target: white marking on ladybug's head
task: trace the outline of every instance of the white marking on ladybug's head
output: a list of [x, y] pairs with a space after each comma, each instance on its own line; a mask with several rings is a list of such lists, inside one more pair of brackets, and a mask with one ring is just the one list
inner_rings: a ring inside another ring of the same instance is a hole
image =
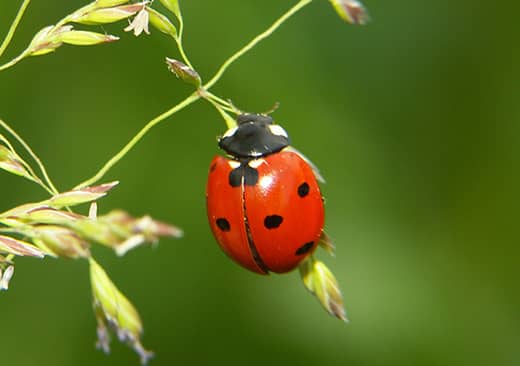
[[229, 160], [228, 163], [231, 168], [234, 169], [238, 168], [240, 166], [240, 162], [232, 160]]
[[279, 125], [272, 124], [274, 125], [269, 125], [269, 131], [275, 135], [280, 136], [287, 138], [288, 138], [288, 135], [286, 131]]
[[256, 160], [251, 160], [248, 164], [251, 168], [255, 169], [257, 168], [265, 162], [265, 160], [263, 159], [254, 159]]
[[223, 138], [225, 138], [230, 137], [234, 135], [238, 128], [239, 127], [233, 127], [229, 129], [228, 129], [223, 136]]

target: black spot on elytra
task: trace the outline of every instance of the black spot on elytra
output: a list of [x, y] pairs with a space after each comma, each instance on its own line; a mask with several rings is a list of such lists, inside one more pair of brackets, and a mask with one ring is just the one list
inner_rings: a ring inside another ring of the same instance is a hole
[[216, 165], [218, 164], [214, 163], [210, 166], [210, 173], [214, 171], [216, 169]]
[[229, 184], [233, 187], [238, 187], [241, 185], [242, 179], [242, 170], [239, 166], [239, 168], [233, 169], [230, 173], [228, 178], [229, 182]]
[[233, 187], [239, 187], [242, 183], [242, 178], [244, 178], [245, 185], [253, 186], [257, 184], [259, 177], [258, 170], [251, 167], [246, 162], [242, 162], [240, 166], [234, 169], [230, 172], [228, 180], [229, 180], [229, 184]]
[[271, 216], [266, 216], [264, 220], [264, 226], [268, 229], [274, 229], [279, 227], [283, 221], [283, 217], [278, 215], [269, 215]]
[[247, 164], [244, 165], [245, 175], [245, 185], [248, 185], [253, 186], [257, 184], [259, 177], [258, 170], [251, 167]]
[[216, 224], [219, 228], [221, 230], [226, 232], [231, 230], [230, 224], [228, 220], [224, 218], [219, 218], [216, 220]]
[[298, 195], [303, 198], [304, 197], [308, 195], [310, 189], [308, 183], [304, 182], [298, 188]]
[[314, 244], [315, 243], [311, 241], [311, 242], [306, 243], [296, 250], [295, 254], [298, 255], [303, 255], [307, 253], [313, 248]]

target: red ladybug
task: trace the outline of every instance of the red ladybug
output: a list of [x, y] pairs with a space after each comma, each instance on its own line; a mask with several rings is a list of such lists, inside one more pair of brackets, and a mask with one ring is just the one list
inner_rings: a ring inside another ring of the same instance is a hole
[[230, 157], [216, 156], [211, 163], [206, 192], [208, 217], [211, 229], [220, 246], [228, 256], [242, 266], [254, 272], [265, 274], [271, 272], [284, 273], [292, 270], [305, 258], [315, 250], [323, 230], [324, 220], [324, 210], [322, 198], [314, 169], [304, 157], [289, 146], [290, 142], [287, 134], [281, 126], [274, 124], [272, 117], [256, 114], [242, 114], [237, 117], [238, 126], [230, 129], [219, 140], [218, 144]]

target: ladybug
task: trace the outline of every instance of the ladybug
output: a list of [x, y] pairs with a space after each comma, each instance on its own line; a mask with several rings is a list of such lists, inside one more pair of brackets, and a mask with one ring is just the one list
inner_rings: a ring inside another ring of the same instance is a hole
[[321, 178], [313, 165], [302, 155], [290, 146], [289, 134], [268, 115], [244, 113], [237, 117], [237, 126], [229, 129], [218, 141], [218, 146], [227, 153], [229, 157], [217, 156], [211, 161], [206, 193], [208, 219], [212, 232], [223, 251], [236, 262], [247, 269], [260, 274], [267, 274], [271, 272], [284, 273], [292, 270], [316, 249], [323, 231], [324, 221], [324, 205], [317, 180]]

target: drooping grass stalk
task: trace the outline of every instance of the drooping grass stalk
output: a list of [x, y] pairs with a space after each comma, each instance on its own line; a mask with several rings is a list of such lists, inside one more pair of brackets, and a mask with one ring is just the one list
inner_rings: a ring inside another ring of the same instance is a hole
[[[43, 182], [34, 171], [30, 165], [17, 154], [14, 148], [7, 138], [0, 134], [0, 142], [6, 146], [11, 153], [15, 159], [17, 163], [21, 164], [24, 168], [27, 174], [23, 174], [24, 177], [29, 180], [38, 184], [50, 194], [54, 194], [50, 188], [46, 186]], [[5, 124], [1, 119], [0, 121], [0, 125]], [[7, 130], [11, 133], [12, 131]]]
[[1, 57], [10, 43], [11, 40], [27, 8], [30, 3], [31, 0], [24, 0], [18, 11], [18, 12], [5, 38], [0, 46], [0, 57]]
[[146, 134], [151, 129], [156, 125], [177, 112], [201, 98], [199, 94], [195, 92], [173, 107], [150, 121], [115, 155], [108, 161], [102, 167], [95, 175], [74, 187], [74, 189], [82, 188], [93, 184], [99, 180], [133, 148]]
[[[286, 21], [304, 7], [312, 2], [312, 0], [300, 0], [297, 4], [292, 7], [263, 32], [258, 35], [224, 62], [213, 77], [202, 88], [202, 93], [195, 92], [179, 103], [165, 112], [148, 122], [120, 151], [107, 161], [95, 175], [77, 185], [74, 189], [82, 188], [94, 184], [100, 179], [130, 151], [146, 134], [150, 130], [155, 126], [166, 119], [204, 96], [204, 92], [208, 90], [218, 82], [228, 68], [237, 60], [263, 40], [267, 38], [281, 26]], [[180, 45], [179, 49], [183, 58], [187, 65], [191, 65]], [[180, 37], [182, 37], [182, 31], [179, 31]], [[182, 19], [179, 26], [183, 26]], [[230, 125], [225, 118], [228, 127]], [[178, 44], [182, 44], [181, 40]]]
[[22, 137], [15, 132], [6, 122], [0, 119], [0, 126], [10, 133], [20, 144], [37, 164], [47, 184], [46, 186], [36, 175], [29, 166], [28, 168], [32, 173], [37, 183], [41, 184], [49, 193], [54, 195], [59, 193], [57, 189], [50, 178], [44, 165], [41, 160], [38, 156], [25, 141]]
[[24, 52], [22, 53], [8, 62], [2, 65], [0, 65], [0, 71], [2, 71], [9, 68], [13, 66], [19, 62], [24, 58], [26, 57], [26, 53]]

